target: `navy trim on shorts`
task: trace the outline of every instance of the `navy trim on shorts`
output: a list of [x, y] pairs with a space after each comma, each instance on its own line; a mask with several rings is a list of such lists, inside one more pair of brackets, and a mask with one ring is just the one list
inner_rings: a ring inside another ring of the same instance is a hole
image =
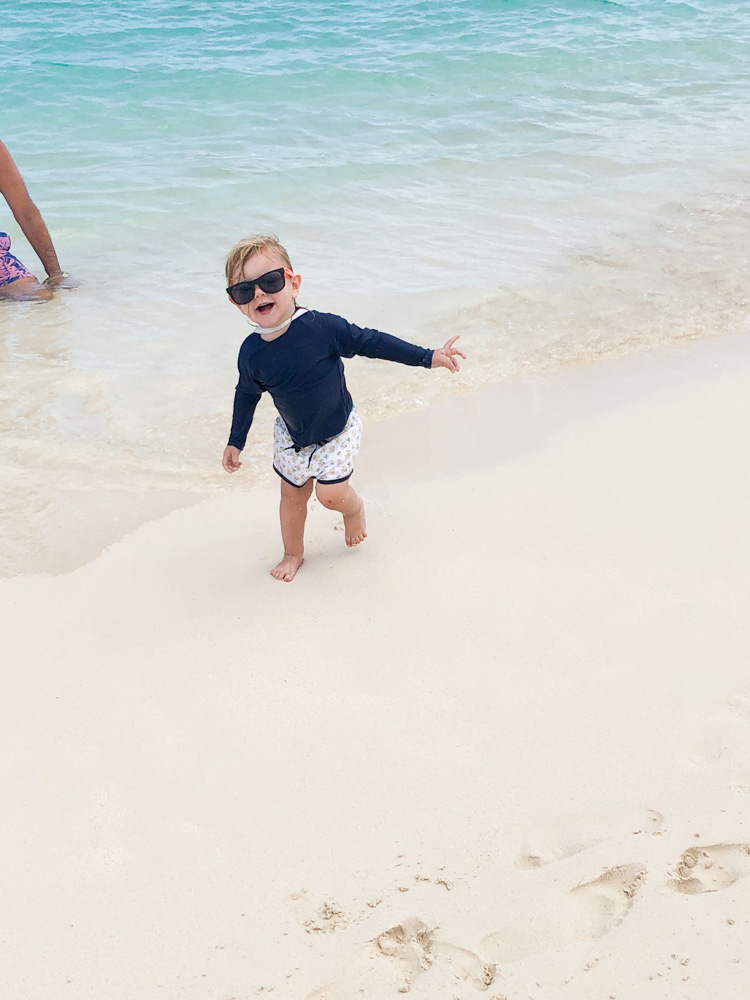
[[314, 479], [316, 477], [310, 476], [308, 478], [303, 484], [299, 485], [293, 482], [286, 477], [273, 465], [273, 469], [276, 473], [282, 480], [298, 489], [302, 489], [307, 483], [310, 479]]
[[[273, 465], [273, 469], [276, 473], [283, 481], [296, 488], [301, 489], [312, 479], [316, 479], [316, 477], [310, 476], [303, 484], [299, 485], [293, 482], [286, 477]], [[348, 475], [339, 479], [326, 481], [318, 479], [316, 481], [321, 485], [335, 485], [347, 481], [353, 474], [354, 469]]]

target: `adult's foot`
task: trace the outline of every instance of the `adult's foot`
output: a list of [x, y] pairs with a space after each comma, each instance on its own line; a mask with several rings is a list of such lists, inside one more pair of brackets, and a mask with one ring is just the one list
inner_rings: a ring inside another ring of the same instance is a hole
[[358, 510], [353, 514], [348, 516], [344, 515], [345, 538], [347, 546], [353, 547], [363, 541], [367, 536], [364, 508], [364, 501], [360, 500], [360, 504]]
[[277, 566], [271, 571], [271, 575], [276, 579], [285, 582], [291, 582], [294, 578], [304, 559], [286, 553]]

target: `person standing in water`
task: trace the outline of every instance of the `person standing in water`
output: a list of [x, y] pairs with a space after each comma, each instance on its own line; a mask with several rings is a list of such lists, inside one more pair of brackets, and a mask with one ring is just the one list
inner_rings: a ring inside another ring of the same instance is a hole
[[39, 210], [30, 197], [20, 172], [4, 144], [0, 141], [0, 193], [5, 199], [14, 217], [45, 269], [47, 277], [43, 284], [10, 251], [11, 240], [7, 233], [0, 231], [0, 296], [18, 299], [44, 299], [52, 297], [52, 288], [62, 283], [67, 276], [62, 270], [49, 232]]
[[291, 582], [303, 561], [305, 525], [308, 501], [316, 481], [316, 495], [323, 506], [343, 514], [346, 544], [353, 548], [367, 537], [363, 500], [349, 484], [360, 441], [362, 425], [346, 385], [342, 359], [360, 355], [431, 369], [444, 368], [453, 373], [459, 370], [458, 358], [467, 356], [454, 347], [455, 335], [441, 349], [425, 349], [376, 330], [359, 327], [338, 316], [297, 307], [296, 299], [302, 279], [293, 269], [287, 250], [272, 236], [254, 236], [241, 241], [231, 250], [226, 263], [227, 295], [255, 329], [241, 345], [238, 362], [239, 382], [236, 388], [231, 433], [223, 455], [223, 468], [231, 474], [237, 471], [257, 404], [264, 390], [269, 392], [279, 413], [274, 430], [274, 469], [281, 480], [280, 516], [284, 555], [271, 574], [276, 580]]

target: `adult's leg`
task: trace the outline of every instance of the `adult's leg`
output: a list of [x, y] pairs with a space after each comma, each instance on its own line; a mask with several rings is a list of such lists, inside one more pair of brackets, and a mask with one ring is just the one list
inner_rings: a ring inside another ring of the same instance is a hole
[[307, 504], [312, 492], [313, 481], [311, 478], [303, 487], [296, 487], [281, 479], [280, 521], [284, 552], [283, 558], [270, 573], [275, 579], [286, 582], [291, 582], [303, 561], [304, 549], [304, 530], [307, 513]]
[[44, 285], [39, 283], [33, 275], [24, 276], [0, 286], [0, 297], [4, 297], [19, 300], [50, 300], [53, 296], [51, 289]]
[[363, 500], [350, 485], [349, 481], [338, 484], [330, 484], [318, 483], [316, 487], [316, 494], [319, 500], [325, 507], [342, 513], [344, 520], [346, 545], [354, 546], [362, 542], [367, 535]]

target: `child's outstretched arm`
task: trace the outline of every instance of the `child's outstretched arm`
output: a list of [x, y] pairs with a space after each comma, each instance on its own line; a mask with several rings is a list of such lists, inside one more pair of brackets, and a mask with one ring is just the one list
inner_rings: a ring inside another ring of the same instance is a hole
[[460, 370], [457, 358], [458, 356], [466, 360], [466, 355], [461, 351], [452, 346], [458, 338], [458, 335], [449, 339], [444, 346], [433, 351], [431, 368], [444, 367], [454, 373]]
[[467, 358], [463, 352], [453, 347], [458, 336], [449, 339], [443, 347], [434, 350], [422, 348], [380, 331], [367, 328], [361, 328], [337, 316], [330, 315], [325, 318], [335, 332], [336, 342], [339, 354], [344, 357], [351, 357], [356, 354], [374, 358], [399, 362], [406, 365], [430, 368], [444, 367], [453, 372], [459, 371], [458, 357]]

